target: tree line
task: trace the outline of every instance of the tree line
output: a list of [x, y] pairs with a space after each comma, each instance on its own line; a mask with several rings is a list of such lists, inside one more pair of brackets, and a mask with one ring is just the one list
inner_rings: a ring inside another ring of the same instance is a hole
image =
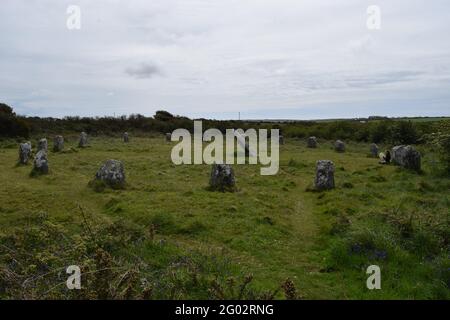
[[[202, 120], [204, 129], [216, 128], [224, 132], [229, 128], [280, 129], [280, 133], [286, 137], [303, 138], [310, 136], [328, 140], [340, 139], [353, 141], [398, 144], [418, 144], [424, 142], [422, 137], [439, 131], [440, 121], [415, 122], [378, 117], [367, 121], [353, 120], [319, 121], [289, 121], [284, 122], [219, 120], [197, 119]], [[140, 132], [167, 133], [179, 128], [183, 128], [193, 131], [193, 120], [182, 116], [176, 116], [166, 111], [157, 111], [153, 117], [148, 117], [138, 114], [132, 114], [128, 116], [112, 117], [80, 117], [76, 116], [60, 118], [25, 117], [16, 115], [11, 107], [5, 104], [0, 104], [0, 137], [25, 138], [36, 135], [72, 133], [84, 131], [91, 135], [114, 135], [125, 131], [132, 132]]]

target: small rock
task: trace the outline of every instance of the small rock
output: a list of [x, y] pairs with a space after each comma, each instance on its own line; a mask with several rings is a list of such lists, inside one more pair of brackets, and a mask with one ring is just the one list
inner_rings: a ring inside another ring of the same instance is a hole
[[373, 142], [370, 146], [370, 152], [372, 157], [378, 157], [379, 150], [378, 146], [374, 143]]
[[33, 169], [34, 173], [45, 174], [47, 174], [49, 170], [48, 164], [47, 153], [43, 150], [41, 150], [37, 152], [37, 153], [34, 160], [34, 167]]
[[48, 151], [48, 143], [46, 138], [45, 138], [38, 140], [37, 151], [41, 151], [42, 150], [46, 152]]
[[235, 191], [235, 179], [234, 172], [231, 166], [226, 164], [214, 164], [212, 167], [209, 184], [211, 189], [215, 191]]
[[335, 149], [335, 151], [340, 152], [345, 152], [345, 145], [343, 141], [339, 140], [337, 140], [334, 145]]
[[123, 163], [119, 161], [111, 159], [106, 161], [99, 170], [96, 174], [95, 179], [100, 180], [104, 182], [108, 185], [112, 187], [123, 187], [125, 184], [125, 175]]
[[334, 164], [332, 161], [328, 160], [318, 160], [316, 163], [316, 167], [315, 188], [318, 190], [324, 190], [333, 189], [335, 186], [334, 175], [335, 167], [334, 169]]
[[80, 137], [79, 143], [79, 147], [86, 147], [88, 143], [88, 137], [86, 133], [85, 132], [81, 132]]
[[126, 143], [130, 142], [129, 141], [129, 136], [127, 132], [124, 132], [123, 137], [123, 141]]
[[317, 138], [314, 136], [312, 136], [307, 139], [307, 147], [310, 148], [316, 148], [317, 146]]
[[24, 143], [20, 144], [19, 149], [19, 160], [20, 164], [28, 164], [28, 162], [31, 157], [32, 150], [31, 143], [29, 142]]
[[392, 162], [405, 168], [419, 172], [421, 169], [421, 154], [410, 145], [405, 146], [404, 144], [399, 146], [395, 146], [392, 150]]
[[53, 149], [55, 152], [59, 152], [63, 150], [64, 146], [64, 140], [63, 136], [59, 135], [56, 135], [54, 139], [54, 144]]

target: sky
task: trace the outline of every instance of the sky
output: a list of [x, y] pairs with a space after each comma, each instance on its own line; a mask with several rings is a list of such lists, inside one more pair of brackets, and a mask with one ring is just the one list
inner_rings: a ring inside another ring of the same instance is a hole
[[[0, 0], [0, 101], [9, 104], [18, 114], [44, 117], [126, 115], [137, 113], [149, 116], [162, 109], [175, 114], [196, 118], [237, 119], [239, 112], [242, 119], [312, 119], [364, 117], [372, 115], [395, 116], [450, 116], [450, 1], [446, 0], [310, 0], [86, 0]], [[66, 10], [71, 4], [80, 7], [80, 29], [68, 29], [67, 20], [74, 17]], [[375, 17], [366, 11], [371, 4], [380, 8], [380, 29], [367, 28], [367, 20]]]

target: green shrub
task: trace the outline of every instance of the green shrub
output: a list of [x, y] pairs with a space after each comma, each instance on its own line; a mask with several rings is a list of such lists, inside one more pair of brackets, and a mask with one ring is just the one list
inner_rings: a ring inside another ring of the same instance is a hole
[[442, 164], [442, 167], [446, 174], [450, 174], [450, 120], [439, 122], [436, 126], [435, 132], [424, 136], [424, 140], [426, 140], [439, 154], [440, 159]]
[[0, 136], [9, 137], [19, 137], [28, 138], [30, 133], [30, 129], [27, 123], [22, 119], [17, 117], [13, 112], [12, 108], [5, 104], [0, 103]]

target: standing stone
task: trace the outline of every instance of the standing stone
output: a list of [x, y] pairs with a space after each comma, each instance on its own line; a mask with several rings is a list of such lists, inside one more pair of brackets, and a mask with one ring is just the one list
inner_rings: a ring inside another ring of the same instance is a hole
[[231, 192], [235, 191], [235, 179], [234, 172], [231, 166], [226, 164], [213, 164], [212, 168], [209, 182], [211, 190], [218, 191], [231, 191]]
[[124, 132], [123, 137], [123, 141], [126, 143], [130, 142], [129, 141], [129, 136], [127, 132]]
[[100, 180], [104, 182], [108, 185], [112, 187], [123, 187], [125, 184], [125, 174], [124, 167], [121, 161], [111, 159], [106, 161], [98, 171], [95, 177], [96, 180]]
[[314, 136], [312, 136], [307, 139], [307, 147], [310, 148], [316, 148], [317, 146], [317, 138]]
[[343, 141], [339, 140], [336, 141], [334, 146], [336, 151], [339, 152], [345, 152], [345, 145]]
[[165, 134], [166, 140], [166, 141], [170, 142], [171, 140], [171, 133], [167, 133]]
[[28, 164], [28, 162], [31, 157], [32, 149], [30, 141], [25, 143], [21, 143], [19, 147], [19, 160], [20, 164]]
[[334, 171], [335, 171], [333, 162], [329, 160], [318, 160], [316, 163], [316, 167], [315, 188], [318, 190], [327, 190], [332, 189], [335, 187], [334, 176]]
[[279, 145], [284, 145], [285, 143], [284, 136], [283, 135], [279, 135]]
[[86, 147], [88, 143], [88, 137], [86, 133], [85, 132], [81, 132], [80, 137], [79, 143], [79, 147]]
[[47, 174], [49, 170], [48, 163], [47, 155], [46, 151], [42, 150], [41, 150], [37, 152], [37, 153], [34, 160], [34, 167], [33, 169], [34, 173], [45, 174]]
[[396, 164], [401, 166], [407, 169], [413, 170], [419, 172], [421, 169], [421, 154], [410, 145], [405, 146], [404, 144], [399, 146], [395, 146], [392, 150], [392, 161]]
[[41, 151], [42, 150], [46, 152], [48, 151], [48, 143], [46, 138], [43, 138], [38, 141], [37, 151]]
[[64, 140], [63, 136], [59, 135], [56, 135], [54, 139], [54, 144], [53, 148], [54, 152], [59, 152], [63, 150], [64, 146]]
[[370, 146], [370, 152], [372, 157], [378, 157], [379, 150], [378, 146], [374, 143], [373, 142]]

